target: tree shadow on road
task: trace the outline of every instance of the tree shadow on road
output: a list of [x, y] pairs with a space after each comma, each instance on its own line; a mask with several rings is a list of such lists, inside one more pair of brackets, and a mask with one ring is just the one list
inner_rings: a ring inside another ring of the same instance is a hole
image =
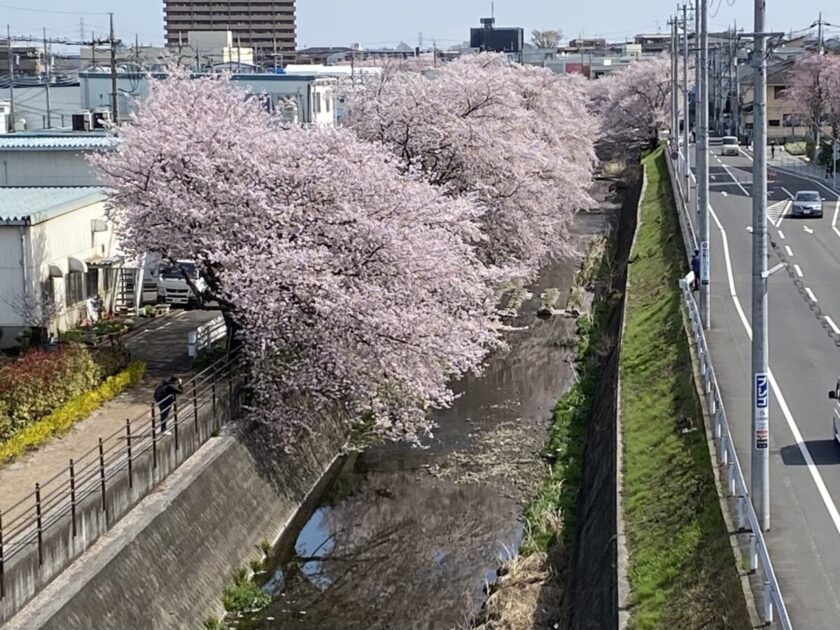
[[[840, 447], [834, 439], [824, 439], [822, 440], [807, 440], [803, 442], [807, 449], [815, 465], [840, 465]], [[798, 444], [790, 444], [781, 448], [780, 451], [782, 459], [785, 465], [806, 465], [805, 459]]]

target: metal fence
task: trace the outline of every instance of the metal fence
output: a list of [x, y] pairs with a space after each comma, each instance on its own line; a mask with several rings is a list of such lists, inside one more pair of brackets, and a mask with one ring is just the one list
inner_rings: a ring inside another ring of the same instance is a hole
[[[776, 619], [783, 630], [791, 630], [792, 626], [772, 564], [763, 534], [749, 496], [748, 488], [738, 458], [732, 437], [722, 397], [711, 360], [698, 308], [691, 287], [692, 273], [680, 281], [680, 287], [698, 359], [703, 390], [706, 396], [708, 410], [714, 425], [713, 429], [718, 462], [725, 484], [726, 496], [734, 500], [737, 531], [748, 535], [748, 569], [761, 577], [763, 597], [759, 605], [763, 623], [770, 624]], [[685, 195], [674, 172], [675, 167], [671, 160], [667, 161], [687, 253], [689, 256], [697, 246]]]
[[65, 470], [51, 478], [35, 484], [32, 492], [0, 513], [0, 613], [0, 623], [75, 557], [87, 548], [183, 462], [237, 412], [235, 381], [237, 358], [229, 354], [183, 383], [182, 393], [163, 403], [170, 408], [166, 432], [162, 432], [158, 409], [154, 402], [150, 402], [148, 410], [133, 418], [127, 418], [122, 428], [102, 438], [85, 455], [69, 461]]

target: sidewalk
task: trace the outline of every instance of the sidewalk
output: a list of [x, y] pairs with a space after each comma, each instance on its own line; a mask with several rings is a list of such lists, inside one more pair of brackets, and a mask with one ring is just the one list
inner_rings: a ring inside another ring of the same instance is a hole
[[[768, 164], [772, 167], [783, 169], [804, 177], [809, 177], [818, 180], [825, 186], [836, 191], [840, 192], [840, 186], [837, 187], [833, 186], [834, 181], [832, 177], [825, 178], [825, 169], [822, 167], [817, 167], [812, 164], [802, 156], [793, 156], [789, 154], [781, 147], [777, 147], [775, 158], [770, 158], [771, 152], [768, 146]], [[838, 184], [840, 184], [840, 172], [838, 172]]]
[[[75, 424], [65, 436], [51, 440], [45, 445], [14, 462], [0, 468], [0, 511], [6, 524], [22, 511], [20, 507], [10, 512], [10, 508], [33, 495], [36, 482], [42, 484], [53, 478], [67, 473], [70, 459], [80, 460], [82, 456], [97, 448], [99, 438], [105, 438], [118, 432], [124, 427], [127, 418], [134, 418], [150, 411], [153, 391], [164, 375], [183, 374], [190, 370], [190, 360], [187, 354], [187, 332], [218, 315], [218, 311], [190, 311], [180, 313], [149, 325], [126, 340], [132, 359], [144, 360], [148, 364], [147, 373], [142, 382], [106, 404], [86, 419]], [[26, 510], [34, 510], [34, 496], [30, 505], [26, 504]]]

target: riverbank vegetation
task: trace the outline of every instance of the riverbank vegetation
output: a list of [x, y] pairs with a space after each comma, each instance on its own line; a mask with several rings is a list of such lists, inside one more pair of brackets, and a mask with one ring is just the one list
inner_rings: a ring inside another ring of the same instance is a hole
[[742, 629], [750, 627], [743, 596], [718, 497], [705, 435], [702, 411], [694, 383], [690, 353], [681, 315], [678, 280], [686, 271], [685, 256], [662, 148], [644, 159], [647, 180], [629, 272], [624, 332], [620, 357], [622, 423], [624, 450], [624, 515], [629, 556], [628, 576], [632, 592], [631, 623], [636, 630], [683, 628]]

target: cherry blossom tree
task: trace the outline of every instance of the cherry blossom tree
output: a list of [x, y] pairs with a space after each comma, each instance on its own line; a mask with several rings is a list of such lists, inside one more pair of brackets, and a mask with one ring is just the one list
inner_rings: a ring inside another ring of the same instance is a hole
[[594, 111], [598, 112], [601, 125], [598, 143], [600, 150], [611, 153], [622, 152], [635, 152], [644, 147], [657, 143], [660, 130], [668, 125], [671, 84], [670, 77], [670, 61], [665, 55], [652, 58], [635, 60], [625, 69], [592, 82], [590, 90]]
[[840, 61], [835, 56], [812, 54], [797, 60], [790, 71], [789, 84], [785, 91], [785, 99], [793, 106], [813, 132], [816, 138], [816, 130], [828, 125], [832, 128], [832, 136], [837, 139], [840, 128]]
[[568, 249], [568, 226], [573, 213], [591, 203], [588, 193], [594, 161], [593, 143], [596, 128], [593, 117], [587, 112], [583, 91], [575, 80], [559, 77], [544, 69], [526, 68], [511, 63], [502, 55], [482, 54], [465, 56], [423, 76], [415, 73], [385, 73], [351, 98], [348, 123], [362, 139], [383, 143], [402, 160], [404, 172], [420, 171], [427, 180], [453, 198], [468, 195], [474, 197], [484, 211], [480, 224], [485, 239], [479, 250], [482, 260], [500, 270], [502, 278], [531, 275], [548, 256]]
[[278, 423], [290, 432], [315, 429], [319, 415], [341, 413], [350, 425], [363, 417], [368, 430], [389, 438], [419, 441], [432, 430], [426, 410], [448, 404], [453, 398], [447, 382], [479, 367], [487, 351], [497, 343], [493, 294], [474, 246], [480, 239], [481, 212], [468, 198], [450, 197], [404, 167], [383, 147], [358, 140], [349, 130], [284, 128], [253, 99], [233, 87], [224, 77], [191, 79], [175, 70], [167, 80], [156, 81], [132, 118], [115, 131], [121, 140], [116, 151], [93, 157], [112, 192], [110, 213], [125, 247], [136, 254], [153, 253], [171, 261], [193, 258], [232, 325], [239, 328], [250, 370], [256, 418]]

